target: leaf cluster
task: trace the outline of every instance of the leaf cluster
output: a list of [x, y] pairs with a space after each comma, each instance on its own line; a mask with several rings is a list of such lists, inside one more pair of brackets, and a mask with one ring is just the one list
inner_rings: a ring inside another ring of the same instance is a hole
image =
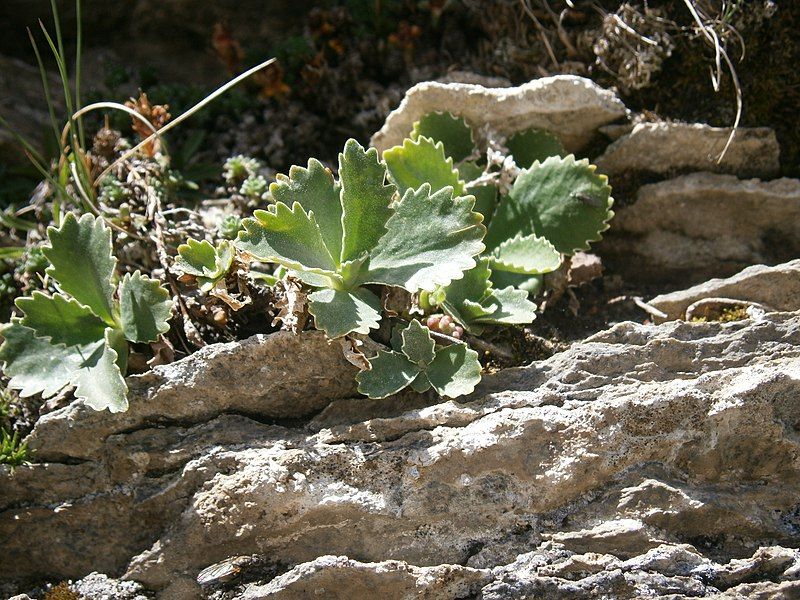
[[116, 282], [116, 259], [112, 255], [111, 233], [102, 220], [86, 214], [79, 219], [70, 213], [63, 219], [61, 226], [48, 228], [49, 244], [41, 250], [49, 263], [46, 272], [59, 291], [52, 295], [37, 291], [29, 297], [18, 298], [16, 304], [23, 316], [4, 326], [0, 355], [10, 387], [19, 390], [22, 397], [40, 394], [47, 399], [71, 384], [75, 386], [75, 395], [96, 410], [123, 411], [127, 409], [127, 387], [123, 377], [127, 367], [128, 343], [153, 342], [168, 329], [172, 303], [167, 292], [159, 282], [139, 273], [127, 274]]

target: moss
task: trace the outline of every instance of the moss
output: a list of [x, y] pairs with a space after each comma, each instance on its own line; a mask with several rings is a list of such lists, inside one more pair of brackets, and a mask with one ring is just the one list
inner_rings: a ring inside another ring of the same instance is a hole
[[691, 322], [695, 323], [714, 322], [722, 322], [722, 323], [739, 321], [750, 318], [748, 311], [746, 306], [737, 306], [723, 309], [717, 318], [709, 318], [705, 316], [699, 316], [691, 318]]

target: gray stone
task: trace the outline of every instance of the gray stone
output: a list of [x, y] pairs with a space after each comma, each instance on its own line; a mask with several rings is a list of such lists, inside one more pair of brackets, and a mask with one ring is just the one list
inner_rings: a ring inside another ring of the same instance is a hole
[[651, 305], [665, 313], [668, 320], [683, 318], [687, 308], [699, 300], [712, 297], [723, 297], [763, 304], [774, 309], [782, 311], [800, 310], [800, 259], [772, 267], [761, 265], [748, 267], [732, 277], [713, 279], [687, 289], [661, 295], [649, 301]]
[[628, 172], [641, 172], [663, 174], [685, 171], [706, 171], [732, 174], [741, 177], [754, 177], [769, 178], [777, 176], [780, 170], [779, 156], [780, 150], [774, 131], [768, 128], [739, 128], [730, 146], [720, 162], [718, 159], [729, 138], [731, 128], [712, 127], [707, 125], [670, 122], [638, 123], [630, 133], [623, 135], [608, 147], [595, 161], [599, 171], [611, 177]]
[[413, 123], [427, 113], [445, 110], [465, 118], [475, 127], [489, 126], [500, 134], [509, 134], [531, 127], [542, 128], [556, 133], [569, 151], [574, 152], [584, 147], [599, 127], [625, 116], [627, 111], [622, 102], [611, 92], [603, 89], [587, 79], [569, 75], [560, 75], [534, 80], [519, 87], [489, 88], [472, 84], [427, 82], [418, 84], [408, 90], [400, 106], [388, 116], [382, 129], [372, 137], [371, 144], [381, 152], [402, 142], [412, 130]]
[[784, 178], [766, 183], [756, 179], [740, 180], [733, 176], [707, 173], [697, 173], [640, 187], [635, 204], [618, 209], [610, 230], [597, 249], [609, 271], [621, 274], [630, 281], [671, 281], [692, 284], [714, 277], [729, 276], [746, 267], [755, 264], [776, 264], [796, 258], [800, 253], [800, 180]]
[[[205, 349], [205, 361], [228, 373], [241, 363], [240, 379], [226, 379], [228, 404], [213, 408], [224, 399], [191, 357], [153, 374], [151, 393], [137, 392], [138, 416], [129, 428], [122, 422], [82, 427], [83, 412], [57, 410], [34, 437], [51, 462], [0, 473], [0, 539], [7, 540], [0, 581], [75, 580], [93, 571], [137, 581], [166, 598], [200, 597], [195, 578], [202, 569], [234, 555], [258, 555], [287, 567], [311, 563], [269, 587], [295, 590], [331, 580], [316, 559], [331, 553], [359, 560], [336, 559], [344, 591], [365, 583], [390, 599], [392, 589], [415, 590], [422, 580], [432, 590], [481, 588], [482, 598], [509, 598], [538, 594], [555, 598], [609, 597], [630, 598], [661, 594], [712, 595], [717, 589], [711, 579], [685, 574], [688, 550], [672, 559], [649, 555], [659, 547], [708, 540], [716, 564], [752, 554], [754, 548], [795, 544], [798, 526], [792, 516], [800, 491], [800, 405], [800, 314], [773, 313], [760, 322], [690, 324], [678, 321], [652, 327], [625, 322], [542, 362], [488, 376], [471, 397], [424, 407], [386, 404], [360, 423], [349, 410], [318, 420], [315, 429], [294, 421], [271, 424], [264, 412], [234, 414], [238, 401], [257, 406], [249, 396], [254, 375], [248, 362], [262, 355], [264, 368], [281, 371], [280, 336]], [[346, 394], [345, 388], [307, 386], [302, 394], [292, 386], [274, 388], [301, 406], [322, 405], [324, 395]], [[794, 568], [781, 556], [748, 573], [746, 583], [765, 582]], [[172, 397], [194, 398], [179, 421], [158, 422], [159, 410], [176, 411]], [[375, 571], [390, 570], [385, 588]], [[288, 590], [283, 597], [304, 597]]]

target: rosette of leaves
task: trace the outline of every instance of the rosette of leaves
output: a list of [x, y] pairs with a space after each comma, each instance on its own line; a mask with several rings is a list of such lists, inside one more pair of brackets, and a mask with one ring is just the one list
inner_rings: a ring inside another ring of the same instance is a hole
[[481, 215], [473, 211], [474, 197], [460, 195], [461, 190], [448, 185], [433, 191], [430, 183], [398, 190], [395, 185], [386, 183], [386, 167], [379, 161], [376, 149], [366, 150], [351, 138], [339, 156], [339, 181], [318, 161], [311, 159], [306, 168], [296, 166], [269, 187], [275, 203], [266, 210], [255, 211], [253, 218], [243, 220], [244, 229], [235, 243], [240, 250], [262, 261], [281, 264], [305, 283], [318, 289], [309, 295], [309, 312], [314, 316], [317, 327], [333, 339], [353, 332], [365, 334], [378, 326], [381, 316], [380, 299], [366, 285], [397, 286], [411, 292], [422, 290], [431, 291], [456, 279], [476, 264], [474, 256], [482, 252], [485, 232]]
[[39, 394], [48, 399], [69, 385], [75, 385], [75, 396], [94, 409], [121, 413], [127, 409], [127, 387], [123, 377], [126, 371], [129, 342], [143, 343], [156, 341], [160, 335], [167, 332], [172, 303], [167, 292], [159, 282], [139, 273], [127, 274], [116, 284], [116, 260], [112, 255], [111, 233], [102, 220], [86, 214], [79, 219], [68, 213], [59, 228], [48, 227], [49, 244], [42, 250], [49, 263], [46, 272], [59, 291], [52, 295], [36, 291], [29, 297], [17, 299], [16, 304], [24, 315], [4, 326], [2, 332], [4, 340], [0, 352], [5, 376], [10, 378], [9, 387], [19, 390], [22, 398]]
[[438, 349], [427, 327], [414, 320], [398, 335], [392, 337], [393, 350], [380, 350], [376, 356], [369, 359], [370, 369], [360, 372], [356, 377], [359, 392], [371, 398], [384, 398], [409, 386], [417, 392], [423, 392], [432, 387], [440, 396], [457, 397], [471, 393], [481, 378], [481, 366], [476, 352], [463, 343], [455, 343]]
[[175, 261], [174, 265], [188, 275], [195, 278], [199, 289], [204, 292], [209, 292], [222, 280], [226, 277], [232, 265], [235, 254], [235, 249], [229, 240], [221, 240], [216, 247], [206, 240], [199, 241], [189, 238], [185, 244], [181, 244], [178, 248], [178, 256]]
[[415, 124], [409, 138], [400, 146], [386, 150], [384, 156], [392, 180], [403, 186], [415, 187], [427, 180], [435, 190], [438, 185], [459, 185], [477, 198], [476, 209], [484, 214], [487, 229], [485, 258], [491, 269], [493, 282], [499, 286], [513, 285], [530, 292], [540, 288], [541, 275], [558, 269], [562, 256], [589, 248], [591, 242], [600, 240], [613, 215], [611, 189], [604, 175], [597, 174], [595, 166], [565, 153], [560, 141], [551, 133], [537, 129], [528, 129], [510, 136], [504, 141], [517, 166], [522, 169], [514, 181], [508, 194], [498, 198], [497, 189], [493, 185], [470, 187], [467, 182], [475, 181], [486, 169], [473, 158], [479, 154], [478, 149], [467, 150], [474, 139], [471, 128], [467, 122], [448, 113], [430, 113]]

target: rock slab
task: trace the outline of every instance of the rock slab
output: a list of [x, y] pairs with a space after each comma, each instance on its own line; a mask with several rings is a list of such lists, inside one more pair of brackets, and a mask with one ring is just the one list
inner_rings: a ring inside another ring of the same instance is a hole
[[[123, 422], [80, 430], [85, 447], [72, 434], [83, 415], [74, 405], [51, 414], [46, 435], [34, 433], [41, 453], [53, 461], [4, 473], [0, 497], [0, 536], [8, 553], [0, 565], [0, 580], [27, 582], [81, 577], [94, 570], [136, 581], [166, 598], [201, 597], [195, 579], [203, 568], [232, 556], [257, 554], [275, 563], [278, 579], [256, 584], [291, 589], [306, 579], [326, 580], [325, 555], [345, 556], [341, 568], [354, 575], [342, 588], [383, 578], [357, 563], [383, 563], [393, 587], [416, 590], [424, 581], [443, 581], [439, 590], [477, 590], [485, 598], [510, 598], [553, 593], [553, 597], [590, 598], [594, 588], [624, 599], [646, 589], [670, 590], [664, 571], [704, 565], [706, 559], [718, 565], [753, 556], [754, 549], [796, 545], [800, 528], [796, 504], [800, 493], [800, 313], [774, 313], [762, 320], [727, 324], [671, 322], [657, 327], [623, 323], [543, 362], [488, 377], [467, 401], [396, 410], [388, 402], [366, 419], [336, 421], [334, 410], [323, 420], [281, 422], [201, 402], [197, 418], [174, 422], [143, 419], [130, 428]], [[154, 414], [174, 396], [203, 396], [184, 374], [188, 358], [148, 393], [137, 396], [142, 414]], [[675, 593], [702, 596], [736, 583], [692, 574]], [[656, 548], [688, 544], [700, 558], [653, 559]], [[663, 571], [651, 582], [642, 567], [613, 566], [648, 556]], [[252, 341], [225, 348], [235, 365], [237, 353], [252, 354]], [[775, 577], [757, 574], [741, 583], [775, 586]], [[227, 391], [234, 399], [246, 381]], [[513, 575], [502, 569], [517, 562]], [[324, 393], [308, 404], [321, 405]]]
[[585, 146], [599, 127], [625, 116], [628, 112], [623, 104], [613, 93], [598, 86], [587, 79], [569, 75], [561, 75], [534, 80], [521, 86], [505, 88], [488, 88], [473, 84], [426, 82], [418, 84], [409, 89], [399, 107], [388, 116], [383, 128], [373, 136], [370, 143], [381, 152], [402, 142], [412, 130], [413, 123], [427, 113], [446, 110], [465, 118], [474, 128], [490, 127], [498, 133], [506, 135], [532, 127], [545, 129], [556, 134], [569, 151], [574, 152]]

